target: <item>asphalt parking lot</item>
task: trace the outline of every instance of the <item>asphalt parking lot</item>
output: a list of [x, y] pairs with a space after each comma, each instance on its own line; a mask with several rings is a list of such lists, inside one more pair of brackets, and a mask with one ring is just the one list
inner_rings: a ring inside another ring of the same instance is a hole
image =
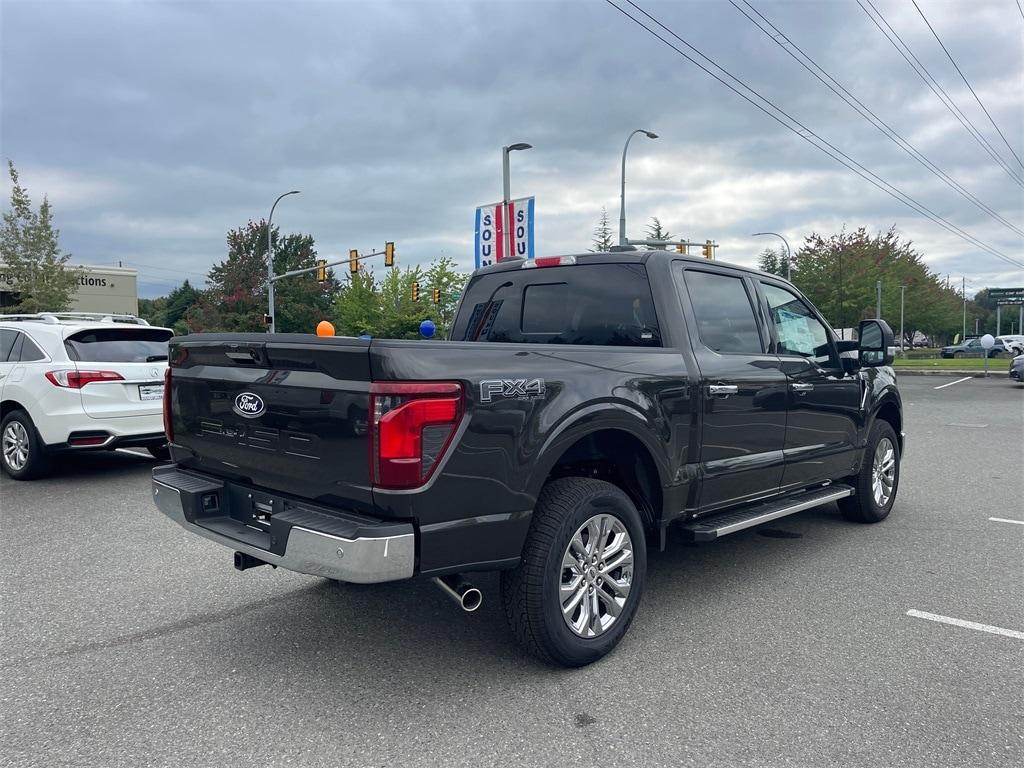
[[902, 376], [908, 445], [896, 507], [887, 522], [872, 527], [846, 523], [830, 505], [697, 547], [675, 535], [665, 553], [651, 552], [649, 584], [637, 620], [616, 653], [591, 667], [573, 671], [545, 667], [519, 651], [503, 623], [493, 574], [479, 578], [486, 600], [478, 613], [464, 614], [428, 581], [350, 587], [267, 568], [236, 573], [228, 550], [184, 532], [153, 509], [148, 478], [153, 461], [132, 453], [70, 459], [49, 479], [25, 484], [0, 478], [2, 638], [0, 660], [0, 766], [488, 765], [1017, 766], [1024, 764], [1024, 424], [1024, 388], [1002, 380]]

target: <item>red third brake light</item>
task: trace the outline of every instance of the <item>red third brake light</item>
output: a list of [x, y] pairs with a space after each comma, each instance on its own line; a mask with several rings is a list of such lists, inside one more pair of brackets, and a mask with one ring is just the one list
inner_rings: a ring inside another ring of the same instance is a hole
[[88, 384], [96, 382], [123, 381], [123, 376], [113, 371], [96, 371], [64, 369], [49, 371], [44, 374], [49, 381], [56, 386], [64, 388], [80, 389]]
[[171, 397], [172, 385], [172, 370], [169, 366], [165, 371], [164, 378], [164, 386], [162, 402], [163, 408], [163, 423], [165, 434], [169, 443], [173, 441], [173, 424], [171, 407], [172, 403]]
[[406, 489], [419, 487], [427, 482], [450, 444], [462, 414], [463, 398], [462, 386], [454, 382], [384, 382], [370, 384], [371, 441], [370, 472], [372, 485], [389, 489]]

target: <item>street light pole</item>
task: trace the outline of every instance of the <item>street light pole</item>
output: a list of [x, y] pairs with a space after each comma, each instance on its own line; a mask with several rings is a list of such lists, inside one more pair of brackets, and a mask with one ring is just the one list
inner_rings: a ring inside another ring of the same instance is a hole
[[638, 133], [642, 133], [650, 139], [657, 139], [658, 135], [644, 129], [636, 129], [627, 137], [622, 154], [621, 175], [620, 204], [619, 233], [619, 245], [623, 246], [627, 245], [625, 218], [625, 180], [626, 156], [629, 144], [633, 136]]
[[268, 295], [268, 312], [270, 319], [269, 332], [273, 334], [276, 330], [276, 322], [274, 301], [273, 262], [272, 239], [271, 240], [272, 224], [272, 217], [277, 204], [285, 197], [291, 195], [299, 194], [299, 190], [293, 190], [280, 195], [275, 201], [271, 209], [267, 224], [267, 246], [268, 250], [267, 259]]
[[761, 232], [752, 234], [752, 236], [758, 236], [771, 235], [780, 238], [786, 246], [786, 252], [787, 256], [786, 261], [786, 279], [791, 282], [791, 265], [792, 263], [790, 247], [785, 237], [778, 233], [772, 232]]
[[509, 155], [511, 151], [515, 151], [531, 149], [532, 145], [525, 143], [515, 143], [502, 148], [503, 195], [502, 214], [503, 230], [503, 242], [504, 258], [510, 258], [514, 256], [512, 252], [512, 240], [511, 233], [512, 223], [508, 214], [508, 204], [511, 198], [510, 187], [510, 168]]

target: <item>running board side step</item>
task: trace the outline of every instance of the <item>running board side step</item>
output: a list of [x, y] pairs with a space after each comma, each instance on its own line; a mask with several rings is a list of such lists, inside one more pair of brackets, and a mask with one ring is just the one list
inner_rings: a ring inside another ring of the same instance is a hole
[[685, 523], [680, 527], [693, 533], [694, 541], [710, 541], [738, 531], [850, 496], [855, 492], [852, 487], [840, 484], [834, 484], [824, 488], [804, 492], [797, 495], [769, 501], [725, 512]]

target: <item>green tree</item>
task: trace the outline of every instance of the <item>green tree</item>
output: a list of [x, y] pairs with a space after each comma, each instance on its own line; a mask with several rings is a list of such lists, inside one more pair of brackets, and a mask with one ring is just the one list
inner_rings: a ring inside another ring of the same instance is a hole
[[[455, 261], [445, 256], [432, 263], [426, 272], [425, 277], [427, 288], [427, 297], [431, 302], [431, 319], [437, 324], [437, 332], [435, 338], [441, 339], [446, 338], [453, 322], [458, 305], [459, 297], [464, 289], [469, 275], [457, 271]], [[435, 288], [440, 290], [440, 304], [432, 304], [432, 293]]]
[[602, 206], [601, 212], [598, 224], [594, 231], [593, 246], [590, 250], [593, 252], [608, 252], [614, 244], [613, 238], [606, 207]]
[[787, 275], [785, 253], [769, 247], [764, 250], [758, 258], [758, 269], [764, 272], [775, 275], [779, 277], [786, 278]]
[[9, 279], [16, 287], [17, 301], [3, 311], [22, 313], [44, 311], [61, 311], [69, 309], [79, 278], [78, 272], [66, 266], [72, 254], [62, 252], [59, 245], [59, 231], [53, 226], [52, 209], [47, 197], [43, 197], [38, 212], [33, 211], [28, 191], [21, 184], [13, 162], [8, 160], [8, 169], [12, 185], [10, 210], [5, 212], [0, 230], [0, 260]]
[[372, 271], [362, 268], [356, 273], [351, 275], [348, 281], [342, 284], [335, 302], [333, 315], [338, 335], [355, 337], [365, 334], [375, 335], [380, 327], [382, 314], [380, 298]]
[[[648, 239], [664, 240], [668, 240], [673, 237], [670, 232], [664, 229], [657, 217], [651, 217], [651, 222], [647, 228]], [[661, 250], [665, 250], [667, 246], [652, 246], [656, 249]]]
[[860, 319], [874, 317], [876, 310], [876, 281], [882, 282], [882, 316], [898, 333], [900, 314], [900, 285], [906, 286], [905, 331], [908, 337], [917, 329], [932, 337], [947, 338], [960, 330], [962, 300], [956, 291], [949, 289], [927, 267], [911, 242], [902, 240], [894, 227], [870, 237], [864, 227], [851, 232], [846, 230], [829, 237], [813, 234], [805, 238], [804, 246], [794, 255], [794, 282], [816, 305], [836, 328], [856, 326]]
[[[420, 337], [419, 328], [421, 321], [430, 318], [433, 307], [423, 269], [419, 266], [402, 268], [393, 268], [388, 270], [379, 287], [379, 295], [381, 310], [380, 327], [376, 336], [395, 339], [415, 339]], [[412, 285], [416, 281], [420, 286], [420, 295], [418, 303], [412, 300]]]
[[[186, 311], [186, 321], [189, 327], [198, 331], [260, 332], [267, 330], [263, 318], [267, 310], [267, 223], [261, 220], [231, 231], [227, 234], [228, 257], [210, 269], [207, 281], [208, 286], [199, 301]], [[275, 282], [275, 320], [277, 332], [313, 333], [317, 323], [328, 316], [340, 287], [331, 269], [326, 284], [320, 285], [312, 272]], [[273, 228], [274, 274], [315, 266], [317, 255], [312, 236], [292, 234], [282, 237], [278, 229]]]

